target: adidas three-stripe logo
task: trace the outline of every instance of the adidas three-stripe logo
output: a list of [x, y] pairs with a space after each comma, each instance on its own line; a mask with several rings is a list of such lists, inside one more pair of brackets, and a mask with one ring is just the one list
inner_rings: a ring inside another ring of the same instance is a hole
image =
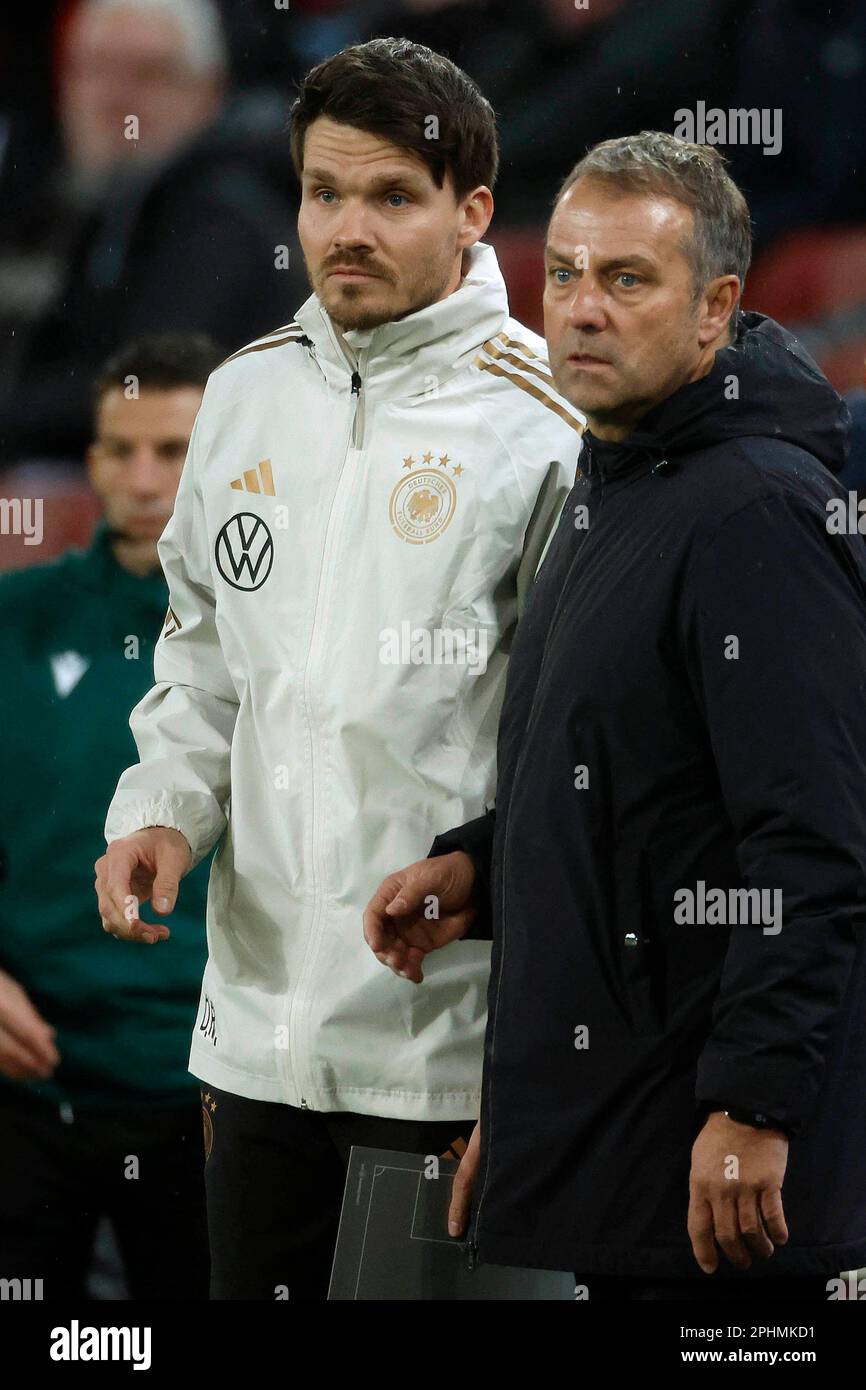
[[285, 327], [276, 330], [251, 344], [230, 355], [220, 363], [216, 370], [225, 365], [245, 355], [262, 352], [293, 341], [310, 346], [310, 341], [300, 324], [293, 322]]
[[501, 333], [483, 344], [481, 351], [474, 360], [474, 364], [482, 370], [510, 381], [514, 385], [531, 395], [569, 424], [578, 434], [582, 434], [585, 426], [580, 414], [557, 393], [548, 362], [525, 343]]
[[262, 461], [252, 468], [245, 470], [241, 477], [231, 481], [231, 489], [246, 491], [250, 493], [275, 496], [275, 490], [271, 463], [270, 458]]

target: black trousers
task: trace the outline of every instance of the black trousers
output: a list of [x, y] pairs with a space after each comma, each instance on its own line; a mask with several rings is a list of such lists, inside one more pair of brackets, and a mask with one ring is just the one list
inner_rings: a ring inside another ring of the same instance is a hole
[[342, 1112], [316, 1112], [278, 1103], [251, 1100], [205, 1086], [201, 1096], [210, 1120], [205, 1122], [207, 1212], [212, 1266], [211, 1298], [217, 1300], [262, 1300], [319, 1301], [326, 1300], [351, 1145], [441, 1156], [458, 1140], [457, 1157], [471, 1136], [476, 1121], [417, 1122]]
[[585, 1297], [591, 1303], [595, 1301], [651, 1301], [674, 1300], [701, 1301], [754, 1301], [759, 1302], [801, 1300], [826, 1302], [828, 1297], [827, 1283], [834, 1275], [809, 1276], [745, 1277], [741, 1274], [707, 1276], [698, 1271], [694, 1278], [648, 1278], [640, 1276], [604, 1276], [575, 1274], [575, 1284], [586, 1289]]
[[76, 1110], [62, 1114], [58, 1107], [27, 1095], [16, 1095], [4, 1087], [0, 1094], [0, 1278], [42, 1280], [43, 1299], [77, 1301], [86, 1298], [85, 1283], [97, 1223], [102, 1216], [110, 1219], [121, 1255], [131, 1299], [207, 1300], [209, 1272], [204, 1192], [201, 1106], [194, 1093], [191, 1104], [149, 1109], [142, 1106], [112, 1114]]

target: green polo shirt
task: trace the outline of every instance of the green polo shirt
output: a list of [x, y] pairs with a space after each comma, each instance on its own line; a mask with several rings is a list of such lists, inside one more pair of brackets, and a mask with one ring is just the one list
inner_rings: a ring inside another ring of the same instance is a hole
[[152, 947], [119, 941], [102, 931], [94, 890], [94, 862], [104, 851], [103, 821], [120, 773], [138, 757], [128, 723], [131, 709], [152, 685], [153, 647], [161, 629], [169, 596], [161, 573], [137, 578], [117, 565], [102, 522], [88, 551], [70, 551], [54, 562], [0, 575], [0, 736], [4, 768], [0, 783], [0, 966], [21, 984], [44, 1019], [58, 1030], [54, 1041], [62, 1059], [49, 1082], [0, 1082], [54, 1101], [103, 1110], [179, 1103], [195, 1096], [197, 1085], [186, 1067], [206, 954], [205, 912], [209, 858], [182, 881], [176, 910], [166, 920], [172, 937]]

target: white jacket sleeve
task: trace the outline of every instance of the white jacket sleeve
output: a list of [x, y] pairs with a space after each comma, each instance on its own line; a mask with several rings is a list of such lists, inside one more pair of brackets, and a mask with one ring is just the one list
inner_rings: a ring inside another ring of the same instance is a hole
[[154, 652], [154, 686], [133, 710], [129, 720], [141, 760], [123, 772], [106, 816], [105, 835], [107, 843], [147, 826], [161, 825], [178, 829], [191, 845], [193, 867], [207, 854], [226, 827], [226, 807], [230, 792], [231, 743], [238, 709], [237, 691], [225, 663], [215, 619], [215, 602], [210, 565], [210, 546], [197, 474], [197, 450], [200, 446], [201, 412], [195, 423], [172, 517], [158, 542], [160, 561], [169, 586], [169, 613]]

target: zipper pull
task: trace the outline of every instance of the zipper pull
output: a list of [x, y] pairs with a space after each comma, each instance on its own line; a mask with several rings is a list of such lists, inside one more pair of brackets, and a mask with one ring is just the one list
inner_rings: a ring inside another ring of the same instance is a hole
[[360, 397], [360, 394], [362, 386], [362, 380], [358, 371], [354, 370], [352, 374], [351, 383], [352, 383], [351, 388], [352, 393]]
[[477, 1265], [477, 1244], [473, 1236], [469, 1241], [467, 1246], [468, 1266], [469, 1270], [474, 1270]]

